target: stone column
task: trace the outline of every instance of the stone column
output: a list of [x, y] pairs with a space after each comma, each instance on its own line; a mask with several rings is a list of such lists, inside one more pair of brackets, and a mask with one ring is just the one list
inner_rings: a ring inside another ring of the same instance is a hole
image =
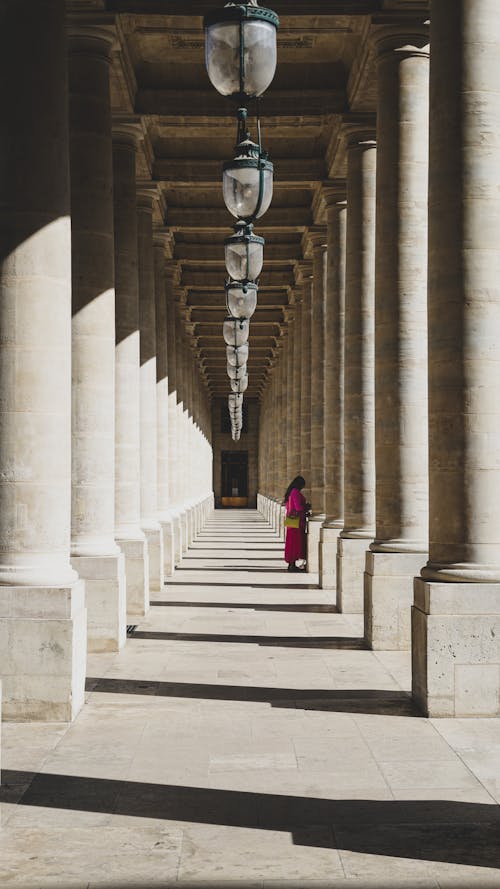
[[301, 345], [302, 349], [301, 362], [301, 448], [302, 459], [302, 474], [306, 482], [305, 493], [306, 499], [310, 499], [311, 485], [311, 287], [312, 263], [302, 262], [301, 269], [303, 287], [302, 310], [302, 328]]
[[135, 172], [138, 131], [137, 125], [124, 121], [114, 123], [113, 132], [114, 219], [115, 273], [115, 474], [115, 536], [125, 556], [127, 611], [129, 622], [145, 614], [149, 606], [149, 577], [148, 554], [145, 536], [140, 526], [140, 355], [137, 222], [136, 199], [136, 176]]
[[319, 554], [320, 532], [326, 517], [325, 508], [325, 348], [326, 272], [326, 228], [320, 228], [309, 231], [309, 238], [312, 243], [313, 265], [311, 323], [311, 498], [312, 510], [308, 525], [307, 557], [308, 571], [315, 573], [319, 572]]
[[295, 307], [294, 338], [293, 359], [294, 363], [293, 370], [293, 416], [292, 433], [294, 462], [292, 474], [292, 478], [298, 475], [303, 475], [302, 460], [301, 435], [301, 381], [302, 359], [302, 293], [298, 288], [295, 293]]
[[338, 539], [337, 584], [337, 606], [341, 612], [363, 613], [363, 577], [367, 541], [373, 539], [375, 526], [374, 384], [374, 317], [376, 146], [372, 131], [354, 128], [347, 135], [347, 219], [346, 248], [344, 429], [344, 527]]
[[412, 636], [413, 662], [413, 693], [421, 708], [431, 716], [500, 716], [500, 406], [498, 391], [500, 375], [500, 245], [498, 235], [500, 208], [500, 92], [499, 88], [500, 20], [494, 0], [433, 0], [431, 24], [429, 227], [429, 443], [430, 523], [429, 560], [415, 584]]
[[287, 455], [286, 471], [287, 485], [296, 474], [296, 459], [294, 453], [294, 431], [293, 420], [294, 398], [294, 342], [296, 333], [295, 320], [295, 306], [288, 311], [288, 337], [287, 350], [286, 391], [286, 433]]
[[383, 27], [375, 35], [378, 74], [375, 334], [376, 536], [366, 556], [365, 591], [365, 637], [373, 648], [388, 649], [409, 648], [413, 578], [419, 571], [428, 549], [427, 412], [427, 220], [429, 59], [428, 26], [417, 22], [412, 29], [410, 21], [403, 28]]
[[169, 501], [173, 524], [174, 552], [174, 566], [180, 563], [182, 551], [182, 540], [179, 507], [179, 482], [177, 465], [179, 450], [179, 443], [177, 401], [177, 361], [176, 354], [177, 350], [175, 289], [179, 282], [179, 270], [177, 264], [169, 263], [167, 267], [167, 297], [166, 301], [167, 317], [167, 350], [168, 372], [168, 427], [169, 479]]
[[156, 356], [157, 383], [156, 388], [157, 424], [157, 498], [158, 520], [162, 530], [163, 552], [163, 576], [172, 576], [174, 569], [174, 536], [172, 516], [170, 512], [170, 501], [169, 478], [170, 473], [169, 430], [169, 409], [168, 405], [169, 391], [167, 346], [168, 342], [167, 325], [167, 283], [165, 257], [166, 248], [169, 242], [169, 234], [161, 231], [154, 231], [153, 237], [154, 249], [155, 297]]
[[157, 379], [156, 362], [156, 328], [154, 263], [152, 223], [153, 203], [157, 191], [153, 186], [140, 187], [137, 194], [138, 236], [139, 312], [140, 334], [140, 466], [141, 526], [147, 540], [149, 560], [149, 593], [159, 593], [163, 587], [163, 540], [161, 526], [158, 521], [157, 488], [157, 415], [156, 392]]
[[186, 459], [187, 455], [186, 444], [186, 393], [185, 358], [185, 341], [183, 333], [183, 321], [181, 315], [181, 304], [176, 302], [176, 333], [177, 341], [176, 358], [177, 366], [176, 370], [177, 388], [177, 415], [178, 419], [177, 428], [178, 443], [177, 458], [178, 497], [180, 518], [182, 553], [186, 552], [188, 547], [187, 534], [186, 491], [186, 480], [187, 476]]
[[86, 620], [84, 585], [70, 563], [71, 471], [71, 246], [66, 22], [64, 0], [9, 0], [2, 4], [0, 68], [3, 132], [0, 142], [0, 228], [3, 236], [0, 263], [0, 366], [1, 392], [0, 450], [2, 465], [0, 484], [0, 672], [3, 683], [3, 716], [10, 720], [71, 721], [83, 705], [86, 664]]
[[112, 651], [123, 647], [126, 637], [126, 601], [124, 557], [114, 539], [115, 427], [115, 316], [113, 206], [113, 177], [109, 67], [113, 34], [110, 29], [83, 24], [76, 15], [69, 20], [69, 87], [72, 260], [72, 520], [71, 553], [73, 566], [86, 583], [89, 651]]
[[319, 563], [320, 587], [327, 589], [335, 589], [337, 584], [336, 569], [338, 538], [343, 526], [343, 472], [344, 366], [345, 288], [345, 271], [347, 204], [345, 198], [345, 183], [341, 180], [335, 185], [330, 186], [325, 195], [327, 210], [327, 257], [325, 327], [327, 333], [325, 347], [325, 504], [326, 518], [321, 529]]

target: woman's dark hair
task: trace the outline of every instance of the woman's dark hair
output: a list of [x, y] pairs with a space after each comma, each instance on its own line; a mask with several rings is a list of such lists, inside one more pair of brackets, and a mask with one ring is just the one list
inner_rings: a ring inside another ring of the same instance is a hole
[[285, 494], [284, 500], [285, 504], [289, 497], [291, 492], [293, 489], [302, 490], [305, 486], [305, 481], [303, 477], [299, 475], [299, 476], [295, 477], [288, 487]]

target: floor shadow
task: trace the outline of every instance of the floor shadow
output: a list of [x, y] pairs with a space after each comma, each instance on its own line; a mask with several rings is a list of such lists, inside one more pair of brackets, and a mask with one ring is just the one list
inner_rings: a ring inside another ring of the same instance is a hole
[[152, 681], [120, 678], [98, 678], [88, 677], [86, 683], [86, 691], [111, 694], [144, 695], [193, 699], [242, 702], [265, 703], [277, 708], [283, 708], [376, 715], [409, 716], [419, 716], [418, 712], [409, 694], [399, 690], [308, 689], [240, 686], [216, 684]]
[[[252, 551], [256, 554], [253, 556], [244, 556], [239, 548], [238, 549], [237, 555], [233, 556], [229, 555], [221, 556], [199, 556], [193, 555], [191, 551], [184, 555], [183, 560], [212, 561], [225, 561], [232, 558], [237, 559], [246, 558], [250, 561], [255, 562], [265, 562], [270, 561], [275, 562], [280, 560], [280, 556], [260, 556], [260, 552]], [[261, 570], [267, 570], [266, 567]], [[213, 550], [211, 546], [209, 550]], [[226, 566], [231, 568], [234, 566]]]
[[212, 642], [216, 643], [245, 644], [274, 647], [321, 649], [330, 649], [367, 650], [367, 645], [363, 637], [325, 636], [306, 637], [302, 636], [270, 636], [235, 634], [215, 634], [176, 632], [143, 631], [137, 630], [130, 635], [130, 639], [162, 641]]
[[274, 572], [286, 573], [287, 569], [284, 567], [279, 567], [275, 568], [271, 567], [259, 568], [254, 568], [246, 566], [236, 565], [214, 567], [208, 566], [192, 567], [180, 565], [175, 568], [176, 571], [183, 571], [200, 572], [213, 571], [223, 573], [228, 570], [233, 571], [241, 571], [249, 573], [258, 573], [260, 574]]
[[162, 601], [157, 600], [149, 602], [151, 606], [194, 608], [202, 609], [209, 608], [237, 610], [246, 610], [260, 612], [322, 613], [335, 614], [339, 613], [336, 606], [324, 604], [291, 604], [283, 603], [269, 604], [263, 603], [225, 602], [183, 601]]
[[28, 785], [18, 804], [74, 811], [89, 811], [116, 815], [290, 832], [296, 845], [340, 849], [383, 856], [452, 863], [477, 867], [500, 868], [500, 806], [450, 801], [420, 801], [414, 800], [390, 801], [326, 799], [147, 783], [45, 773], [4, 771], [0, 800], [12, 784]]
[[[298, 584], [290, 580], [286, 583], [281, 584], [257, 583], [252, 583], [248, 584], [235, 582], [204, 581], [201, 583], [198, 581], [184, 581], [167, 579], [164, 586], [192, 586], [199, 587], [200, 585], [204, 587], [239, 587], [253, 589], [278, 589], [288, 593], [298, 590], [315, 590], [319, 589], [318, 584]], [[176, 568], [176, 572], [180, 569]]]

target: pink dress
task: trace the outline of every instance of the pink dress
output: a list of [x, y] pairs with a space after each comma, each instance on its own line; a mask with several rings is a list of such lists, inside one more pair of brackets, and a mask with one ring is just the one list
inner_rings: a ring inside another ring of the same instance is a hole
[[306, 559], [306, 500], [300, 491], [294, 488], [290, 493], [289, 497], [286, 503], [286, 515], [293, 513], [298, 514], [300, 518], [300, 524], [299, 528], [286, 527], [285, 550], [285, 559], [289, 564], [294, 562], [298, 559]]

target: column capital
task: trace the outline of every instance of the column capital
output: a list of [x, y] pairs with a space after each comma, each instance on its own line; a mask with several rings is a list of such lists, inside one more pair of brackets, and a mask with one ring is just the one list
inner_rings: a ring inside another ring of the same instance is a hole
[[113, 117], [112, 124], [112, 136], [114, 145], [120, 145], [128, 147], [135, 151], [142, 136], [142, 128], [140, 118], [134, 115], [119, 115]]
[[142, 182], [138, 180], [137, 185], [137, 208], [147, 212], [153, 212], [153, 202], [158, 199], [158, 186], [149, 181]]
[[302, 240], [304, 257], [314, 256], [317, 251], [324, 251], [327, 247], [327, 231], [326, 226], [312, 226], [305, 230]]
[[313, 273], [313, 265], [311, 260], [300, 260], [295, 263], [294, 271], [296, 283], [302, 286], [306, 280], [312, 279]]
[[321, 196], [327, 210], [345, 206], [347, 191], [346, 179], [332, 179], [323, 182], [321, 188]]
[[371, 113], [365, 114], [358, 114], [346, 115], [343, 119], [340, 130], [340, 134], [347, 150], [352, 150], [376, 147], [376, 115]]
[[180, 264], [176, 261], [167, 261], [165, 265], [165, 272], [167, 277], [171, 282], [173, 287], [178, 288], [180, 284], [181, 280], [182, 270]]
[[114, 15], [107, 14], [98, 16], [86, 13], [79, 14], [70, 10], [67, 21], [68, 46], [70, 54], [79, 54], [94, 55], [99, 58], [110, 61], [111, 51], [117, 43]]
[[373, 27], [370, 36], [370, 40], [375, 49], [378, 61], [391, 56], [395, 59], [405, 58], [411, 56], [421, 56], [425, 58], [429, 56], [430, 33], [428, 14], [423, 14], [411, 19], [403, 19], [399, 22], [388, 23], [384, 18], [373, 17], [372, 21]]
[[155, 247], [162, 250], [166, 259], [172, 259], [173, 255], [174, 241], [172, 232], [169, 229], [160, 227], [153, 227], [153, 243]]

